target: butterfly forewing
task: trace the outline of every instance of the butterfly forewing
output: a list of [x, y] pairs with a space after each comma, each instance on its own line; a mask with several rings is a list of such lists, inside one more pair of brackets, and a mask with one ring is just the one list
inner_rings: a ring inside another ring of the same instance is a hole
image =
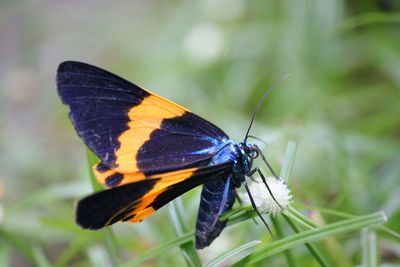
[[[229, 137], [219, 128], [182, 107], [147, 91], [109, 72], [84, 63], [68, 61], [61, 64], [58, 69], [57, 80], [59, 94], [64, 103], [70, 107], [69, 115], [79, 135], [102, 161], [101, 168], [96, 168], [96, 174], [100, 181], [105, 183], [107, 177], [104, 173], [112, 175], [119, 173], [131, 174], [128, 182], [137, 181], [145, 178], [148, 174], [162, 173], [194, 166], [211, 158]], [[119, 184], [126, 184], [122, 180]]]

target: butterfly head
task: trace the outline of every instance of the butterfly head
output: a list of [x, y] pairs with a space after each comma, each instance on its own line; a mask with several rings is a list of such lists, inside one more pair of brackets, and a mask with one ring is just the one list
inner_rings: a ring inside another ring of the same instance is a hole
[[249, 142], [244, 141], [244, 142], [239, 143], [239, 146], [243, 152], [246, 157], [251, 161], [255, 159], [259, 156], [260, 152], [260, 150], [257, 145], [249, 143]]

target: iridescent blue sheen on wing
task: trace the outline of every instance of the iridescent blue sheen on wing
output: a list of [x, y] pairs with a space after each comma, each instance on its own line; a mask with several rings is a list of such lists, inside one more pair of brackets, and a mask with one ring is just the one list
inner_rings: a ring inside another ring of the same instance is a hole
[[150, 175], [162, 171], [162, 172], [197, 166], [203, 166], [208, 164], [210, 159], [223, 147], [228, 139], [227, 135], [217, 127], [209, 122], [190, 112], [186, 112], [181, 116], [168, 119], [164, 119], [159, 129], [154, 130], [151, 134], [149, 140], [140, 148], [136, 157], [139, 167], [145, 174]]
[[[228, 179], [224, 179], [214, 179], [206, 182], [203, 186], [196, 225], [196, 248], [201, 249], [210, 245], [213, 240], [218, 237], [222, 230], [225, 228], [227, 221], [222, 221], [219, 219], [220, 215], [220, 207], [224, 197], [225, 192], [226, 201], [222, 211], [222, 213], [231, 209], [235, 201], [235, 189], [233, 183], [226, 184]], [[228, 187], [228, 191], [224, 192], [227, 185]], [[233, 179], [232, 173], [229, 182]]]

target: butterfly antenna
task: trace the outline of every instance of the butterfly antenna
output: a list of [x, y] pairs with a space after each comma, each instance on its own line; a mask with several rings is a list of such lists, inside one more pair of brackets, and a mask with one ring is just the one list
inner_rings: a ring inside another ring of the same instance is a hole
[[290, 74], [286, 74], [285, 76], [270, 86], [258, 103], [256, 108], [254, 112], [250, 123], [248, 128], [243, 142], [246, 142], [251, 128], [257, 113], [258, 113], [259, 110], [264, 101], [274, 89], [276, 89], [278, 85], [279, 85], [290, 76]]
[[258, 137], [251, 135], [246, 136], [249, 138], [251, 138], [257, 140], [261, 142], [265, 145], [268, 146], [268, 143], [264, 140]]

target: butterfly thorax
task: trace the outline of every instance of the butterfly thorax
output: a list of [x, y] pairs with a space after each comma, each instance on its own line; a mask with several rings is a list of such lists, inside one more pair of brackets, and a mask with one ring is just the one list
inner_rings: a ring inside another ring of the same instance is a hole
[[253, 160], [259, 156], [259, 148], [255, 145], [244, 141], [237, 144], [237, 145], [241, 155], [242, 168], [244, 173], [243, 175], [245, 175], [250, 172], [251, 169], [253, 164]]
[[230, 161], [234, 163], [233, 170], [232, 169], [234, 178], [233, 181], [235, 187], [240, 187], [244, 180], [245, 176], [250, 170], [252, 166], [253, 158], [249, 156], [253, 153], [248, 154], [246, 149], [242, 147], [245, 145], [249, 145], [251, 148], [251, 145], [246, 143], [237, 143], [231, 140], [228, 140], [217, 153], [213, 157], [209, 165], [215, 165]]

